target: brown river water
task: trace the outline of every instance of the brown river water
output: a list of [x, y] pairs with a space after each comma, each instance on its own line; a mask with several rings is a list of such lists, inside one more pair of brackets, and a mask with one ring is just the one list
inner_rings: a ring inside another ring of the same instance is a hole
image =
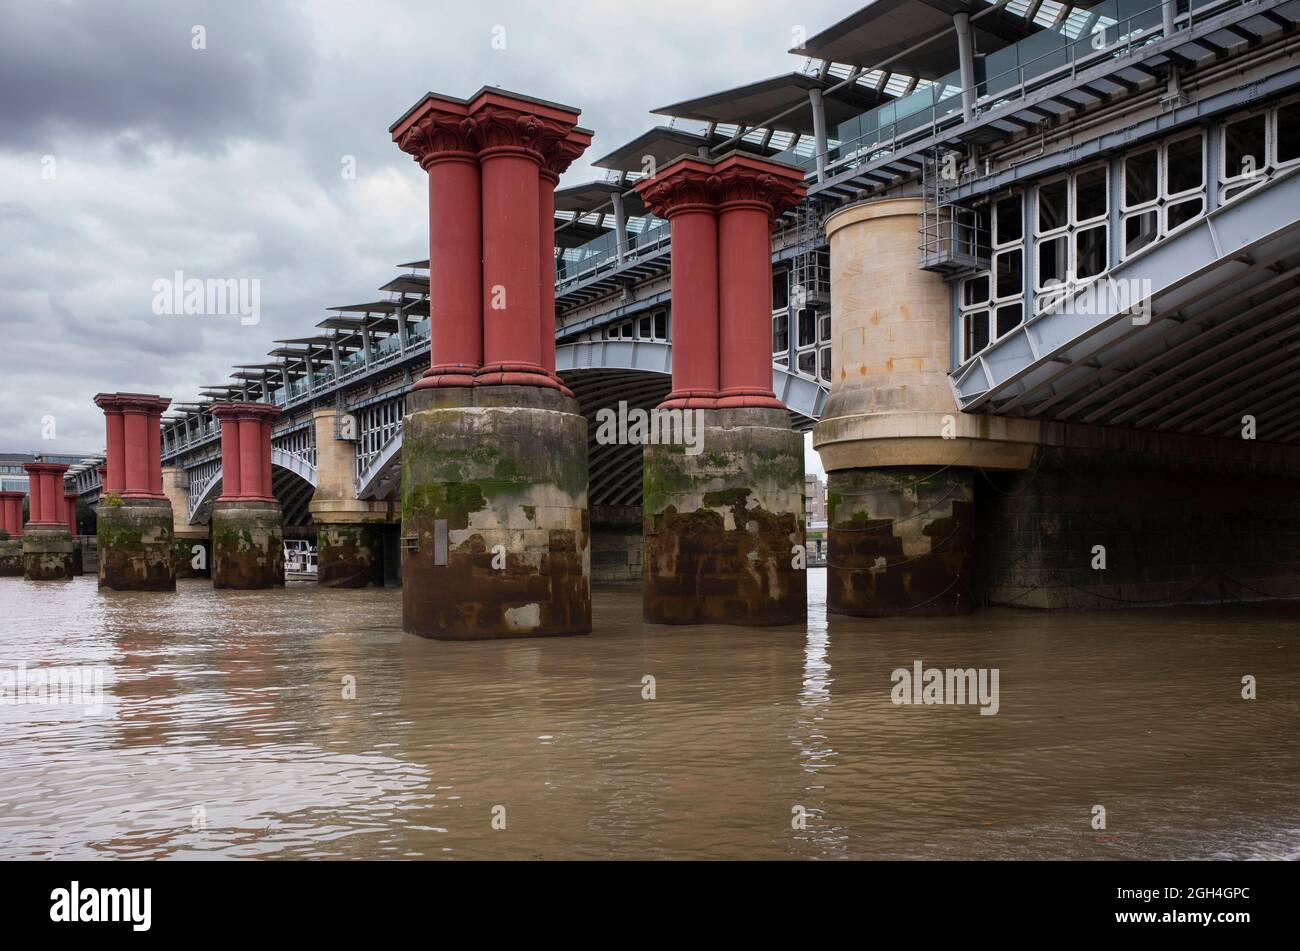
[[[400, 590], [325, 590], [306, 583], [268, 592], [215, 592], [206, 581], [181, 581], [176, 595], [98, 592], [93, 577], [44, 584], [0, 577], [0, 672], [84, 666], [103, 672], [102, 707], [0, 702], [0, 857], [333, 858], [1296, 858], [1300, 851], [1300, 603], [1062, 615], [1000, 608], [957, 619], [892, 621], [826, 615], [824, 570], [811, 570], [808, 626], [758, 630], [643, 626], [637, 587], [598, 587], [593, 605], [597, 634], [573, 638], [456, 643], [421, 640], [400, 630]], [[978, 705], [894, 704], [892, 670], [924, 666], [998, 669], [998, 713], [982, 716]], [[1258, 700], [1241, 698], [1245, 675], [1257, 677]], [[1093, 829], [1096, 805], [1105, 807], [1105, 830]]]

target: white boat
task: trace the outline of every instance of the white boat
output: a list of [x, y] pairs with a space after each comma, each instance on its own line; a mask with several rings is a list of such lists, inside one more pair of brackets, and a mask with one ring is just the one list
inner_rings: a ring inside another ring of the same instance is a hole
[[284, 544], [284, 564], [286, 580], [315, 580], [317, 576], [317, 548], [307, 540], [295, 539], [285, 539]]

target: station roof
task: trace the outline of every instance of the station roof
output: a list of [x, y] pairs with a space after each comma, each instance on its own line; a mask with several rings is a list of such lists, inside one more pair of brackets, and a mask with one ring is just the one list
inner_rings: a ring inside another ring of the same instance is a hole
[[[732, 137], [716, 133], [708, 135], [665, 126], [656, 126], [592, 163], [594, 167], [629, 172], [640, 172], [644, 170], [644, 158], [651, 155], [660, 167], [683, 154], [696, 155], [700, 147], [720, 145]], [[753, 142], [742, 140], [732, 144], [735, 148], [765, 156], [774, 154], [780, 150], [773, 147], [765, 147]]]
[[[814, 132], [809, 90], [823, 89], [826, 118], [830, 126], [838, 125], [876, 107], [893, 97], [855, 82], [832, 89], [837, 81], [793, 72], [701, 97], [654, 109], [654, 113], [686, 119], [737, 125], [748, 128], [759, 127], [807, 135]], [[772, 117], [792, 107], [799, 108], [773, 121]]]
[[427, 270], [430, 263], [428, 259], [423, 259], [425, 260], [408, 262], [397, 265], [397, 267], [403, 268], [422, 269]]
[[575, 248], [611, 232], [613, 228], [612, 217], [608, 226], [601, 226], [591, 221], [556, 221], [555, 246], [564, 249]]
[[[789, 52], [868, 69], [883, 66], [893, 71], [931, 80], [947, 75], [958, 68], [958, 54], [952, 14], [965, 11], [972, 15], [972, 29], [977, 53], [991, 53], [1038, 32], [1041, 28], [1025, 18], [1004, 8], [995, 8], [985, 0], [875, 0], [866, 6], [811, 38]], [[1084, 0], [1071, 5], [1086, 8], [1099, 0]]]
[[612, 196], [619, 193], [630, 192], [623, 197], [624, 211], [628, 217], [645, 215], [647, 210], [639, 194], [629, 191], [628, 185], [612, 182], [598, 180], [557, 189], [555, 193], [555, 206], [557, 211], [569, 211], [581, 213], [601, 211], [612, 212]]
[[[325, 309], [340, 314], [394, 314], [400, 306], [398, 302], [387, 300], [329, 307]], [[427, 293], [427, 279], [423, 279], [425, 285]], [[317, 326], [325, 326], [323, 323]]]
[[427, 275], [402, 274], [383, 285], [378, 290], [419, 296], [429, 293], [429, 279]]

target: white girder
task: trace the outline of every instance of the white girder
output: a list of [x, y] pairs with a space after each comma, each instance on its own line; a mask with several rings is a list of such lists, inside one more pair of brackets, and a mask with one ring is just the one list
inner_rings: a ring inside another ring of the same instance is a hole
[[[271, 465], [292, 472], [314, 487], [318, 484], [317, 468], [302, 457], [280, 449], [272, 448], [271, 455]], [[204, 484], [190, 488], [189, 499], [188, 520], [193, 522], [205, 503], [212, 500], [222, 480], [222, 468], [218, 467]]]

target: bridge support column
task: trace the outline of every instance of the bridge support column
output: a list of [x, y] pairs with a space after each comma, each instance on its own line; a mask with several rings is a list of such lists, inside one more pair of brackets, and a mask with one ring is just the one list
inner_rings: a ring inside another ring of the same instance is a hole
[[75, 490], [64, 488], [62, 511], [74, 546], [73, 553], [73, 575], [78, 576], [84, 574], [83, 552], [77, 530], [77, 503], [80, 496]]
[[412, 411], [404, 420], [402, 458], [403, 621], [405, 630], [431, 638], [463, 639], [584, 634], [591, 630], [590, 573], [587, 456], [587, 422], [574, 399], [547, 387], [481, 386], [413, 391], [409, 398]]
[[0, 540], [0, 576], [22, 576], [25, 572], [25, 565], [22, 547], [23, 524], [22, 505], [25, 494], [19, 491], [2, 491], [0, 495], [0, 528], [4, 533]]
[[24, 561], [24, 576], [29, 580], [64, 580], [74, 575], [73, 551], [74, 545], [63, 512], [62, 477], [69, 467], [65, 464], [41, 463], [28, 463], [23, 466], [29, 477], [29, 519], [22, 537], [22, 549]]
[[168, 466], [161, 469], [160, 473], [164, 493], [170, 501], [173, 518], [173, 560], [176, 579], [210, 577], [211, 551], [208, 525], [191, 523], [188, 519], [188, 493], [184, 481], [184, 469]]
[[175, 591], [173, 516], [171, 503], [163, 491], [159, 446], [161, 413], [171, 404], [169, 399], [151, 395], [119, 393], [96, 395], [95, 402], [105, 413], [107, 455], [105, 484], [97, 510], [98, 587], [124, 591]]
[[260, 403], [226, 403], [213, 405], [212, 412], [221, 422], [222, 494], [214, 505], [211, 523], [212, 575], [214, 588], [257, 589], [284, 586], [282, 509], [272, 493], [270, 482], [271, 422], [279, 413], [279, 407]]
[[[444, 372], [409, 394], [402, 450], [403, 621], [406, 630], [431, 638], [464, 639], [582, 634], [590, 631], [590, 572], [586, 419], [554, 371], [553, 189], [563, 171], [590, 144], [591, 134], [576, 127], [577, 110], [495, 89], [484, 89], [467, 101], [429, 94], [391, 128], [394, 141], [430, 171], [430, 234], [462, 234], [453, 250], [481, 280], [478, 316], [483, 361], [468, 385]], [[469, 155], [475, 159], [481, 193], [479, 226], [482, 244], [463, 247], [473, 234], [463, 202], [447, 200], [438, 168]], [[431, 300], [439, 307], [442, 287], [459, 286], [431, 261]], [[467, 289], [453, 296], [460, 313], [471, 297]]]
[[802, 174], [786, 166], [733, 154], [716, 161], [682, 159], [636, 187], [653, 211], [671, 222], [673, 257], [674, 358], [672, 391], [657, 412], [681, 415], [683, 439], [646, 445], [643, 451], [643, 617], [651, 623], [768, 625], [803, 622], [806, 612], [803, 439], [791, 429], [788, 412], [771, 390], [772, 366], [768, 345], [771, 308], [771, 219], [796, 204], [803, 195]]
[[343, 411], [333, 408], [321, 408], [312, 412], [315, 429], [317, 485], [309, 509], [317, 529], [317, 584], [326, 587], [358, 588], [384, 585], [383, 539], [379, 524], [388, 521], [388, 503], [360, 500], [355, 497], [355, 443], [337, 438], [337, 421]]
[[965, 613], [975, 607], [974, 477], [976, 470], [1027, 469], [1037, 440], [1037, 424], [960, 414], [947, 381], [952, 343], [949, 289], [939, 275], [918, 269], [916, 249], [921, 199], [869, 200], [837, 210], [825, 221], [831, 252], [835, 374], [827, 407], [812, 436], [828, 473], [828, 609], [837, 613], [865, 616], [915, 616]]

